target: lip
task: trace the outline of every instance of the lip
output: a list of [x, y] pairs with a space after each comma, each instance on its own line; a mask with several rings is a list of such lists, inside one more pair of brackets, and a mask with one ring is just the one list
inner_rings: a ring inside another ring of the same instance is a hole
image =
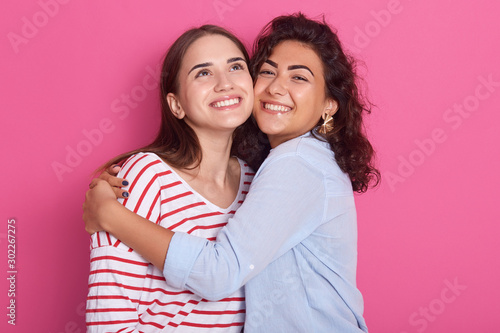
[[[243, 99], [241, 96], [237, 95], [226, 95], [228, 96], [223, 96], [209, 103], [209, 106], [217, 110], [230, 110], [239, 107], [241, 104]], [[235, 104], [223, 105], [217, 106], [217, 103], [220, 103], [228, 101], [235, 100], [236, 98], [237, 102], [231, 101]]]
[[[262, 110], [265, 112], [272, 114], [285, 114], [290, 112], [293, 108], [289, 106], [278, 102], [272, 101], [261, 101], [260, 105]], [[285, 110], [272, 110], [265, 107], [265, 104], [270, 104], [282, 107], [287, 109]]]

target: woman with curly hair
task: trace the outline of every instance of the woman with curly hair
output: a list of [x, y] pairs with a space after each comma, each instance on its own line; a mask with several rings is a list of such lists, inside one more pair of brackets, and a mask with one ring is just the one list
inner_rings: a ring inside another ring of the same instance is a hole
[[84, 205], [84, 218], [88, 233], [106, 230], [138, 252], [162, 271], [169, 285], [188, 290], [207, 299], [214, 300], [222, 299], [244, 285], [246, 301], [245, 332], [367, 332], [363, 314], [363, 298], [356, 285], [357, 245], [357, 225], [353, 191], [362, 193], [379, 182], [380, 174], [373, 164], [374, 152], [364, 133], [362, 114], [370, 111], [357, 88], [354, 61], [345, 54], [336, 35], [326, 23], [309, 19], [300, 13], [275, 18], [262, 31], [255, 42], [251, 68], [254, 81], [254, 101], [253, 116], [258, 126], [268, 137], [271, 150], [257, 172], [244, 202], [214, 241], [160, 228], [125, 209], [117, 202], [112, 186], [102, 179], [94, 179]]

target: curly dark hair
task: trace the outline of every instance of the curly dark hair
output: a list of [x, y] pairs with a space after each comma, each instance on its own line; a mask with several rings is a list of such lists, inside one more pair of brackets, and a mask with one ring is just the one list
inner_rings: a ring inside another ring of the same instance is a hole
[[355, 59], [345, 53], [336, 34], [323, 19], [319, 21], [309, 19], [300, 12], [295, 14], [277, 17], [264, 27], [255, 41], [250, 70], [255, 81], [262, 65], [269, 57], [276, 46], [284, 41], [291, 40], [300, 42], [313, 49], [322, 61], [324, 73], [326, 92], [326, 96], [335, 100], [338, 104], [338, 109], [334, 116], [334, 129], [323, 135], [317, 132], [318, 127], [324, 122], [320, 118], [317, 126], [310, 131], [316, 138], [328, 141], [340, 168], [349, 175], [354, 191], [361, 193], [366, 192], [369, 187], [378, 185], [380, 181], [380, 173], [374, 166], [374, 150], [366, 136], [363, 121], [363, 113], [371, 113], [371, 105], [362, 95], [357, 86], [358, 77], [355, 71], [356, 65]]

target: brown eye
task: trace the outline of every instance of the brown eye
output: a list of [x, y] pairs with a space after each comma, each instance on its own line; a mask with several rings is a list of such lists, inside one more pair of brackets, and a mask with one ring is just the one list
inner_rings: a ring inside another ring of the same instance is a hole
[[295, 80], [304, 81], [308, 81], [305, 77], [301, 76], [294, 76], [293, 79]]
[[261, 70], [259, 73], [259, 75], [273, 75], [275, 74], [271, 71], [267, 70]]
[[207, 70], [202, 70], [198, 72], [195, 77], [199, 77], [206, 76], [210, 75], [210, 72]]
[[240, 70], [244, 70], [245, 67], [241, 64], [237, 63], [238, 64], [233, 64], [235, 65], [231, 66], [230, 70], [233, 71]]

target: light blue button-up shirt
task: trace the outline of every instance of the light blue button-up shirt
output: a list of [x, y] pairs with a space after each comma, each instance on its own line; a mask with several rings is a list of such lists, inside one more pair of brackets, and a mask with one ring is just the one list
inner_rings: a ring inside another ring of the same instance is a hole
[[189, 290], [209, 300], [222, 299], [244, 285], [246, 297], [246, 310], [245, 333], [262, 332], [367, 332], [363, 315], [363, 298], [356, 285], [357, 241], [357, 222], [352, 187], [348, 176], [340, 170], [327, 143], [307, 134], [286, 142], [273, 149], [256, 174], [245, 201], [228, 223], [219, 233], [214, 242], [183, 233], [175, 233], [170, 244], [164, 267], [164, 275], [168, 283], [175, 287]]

